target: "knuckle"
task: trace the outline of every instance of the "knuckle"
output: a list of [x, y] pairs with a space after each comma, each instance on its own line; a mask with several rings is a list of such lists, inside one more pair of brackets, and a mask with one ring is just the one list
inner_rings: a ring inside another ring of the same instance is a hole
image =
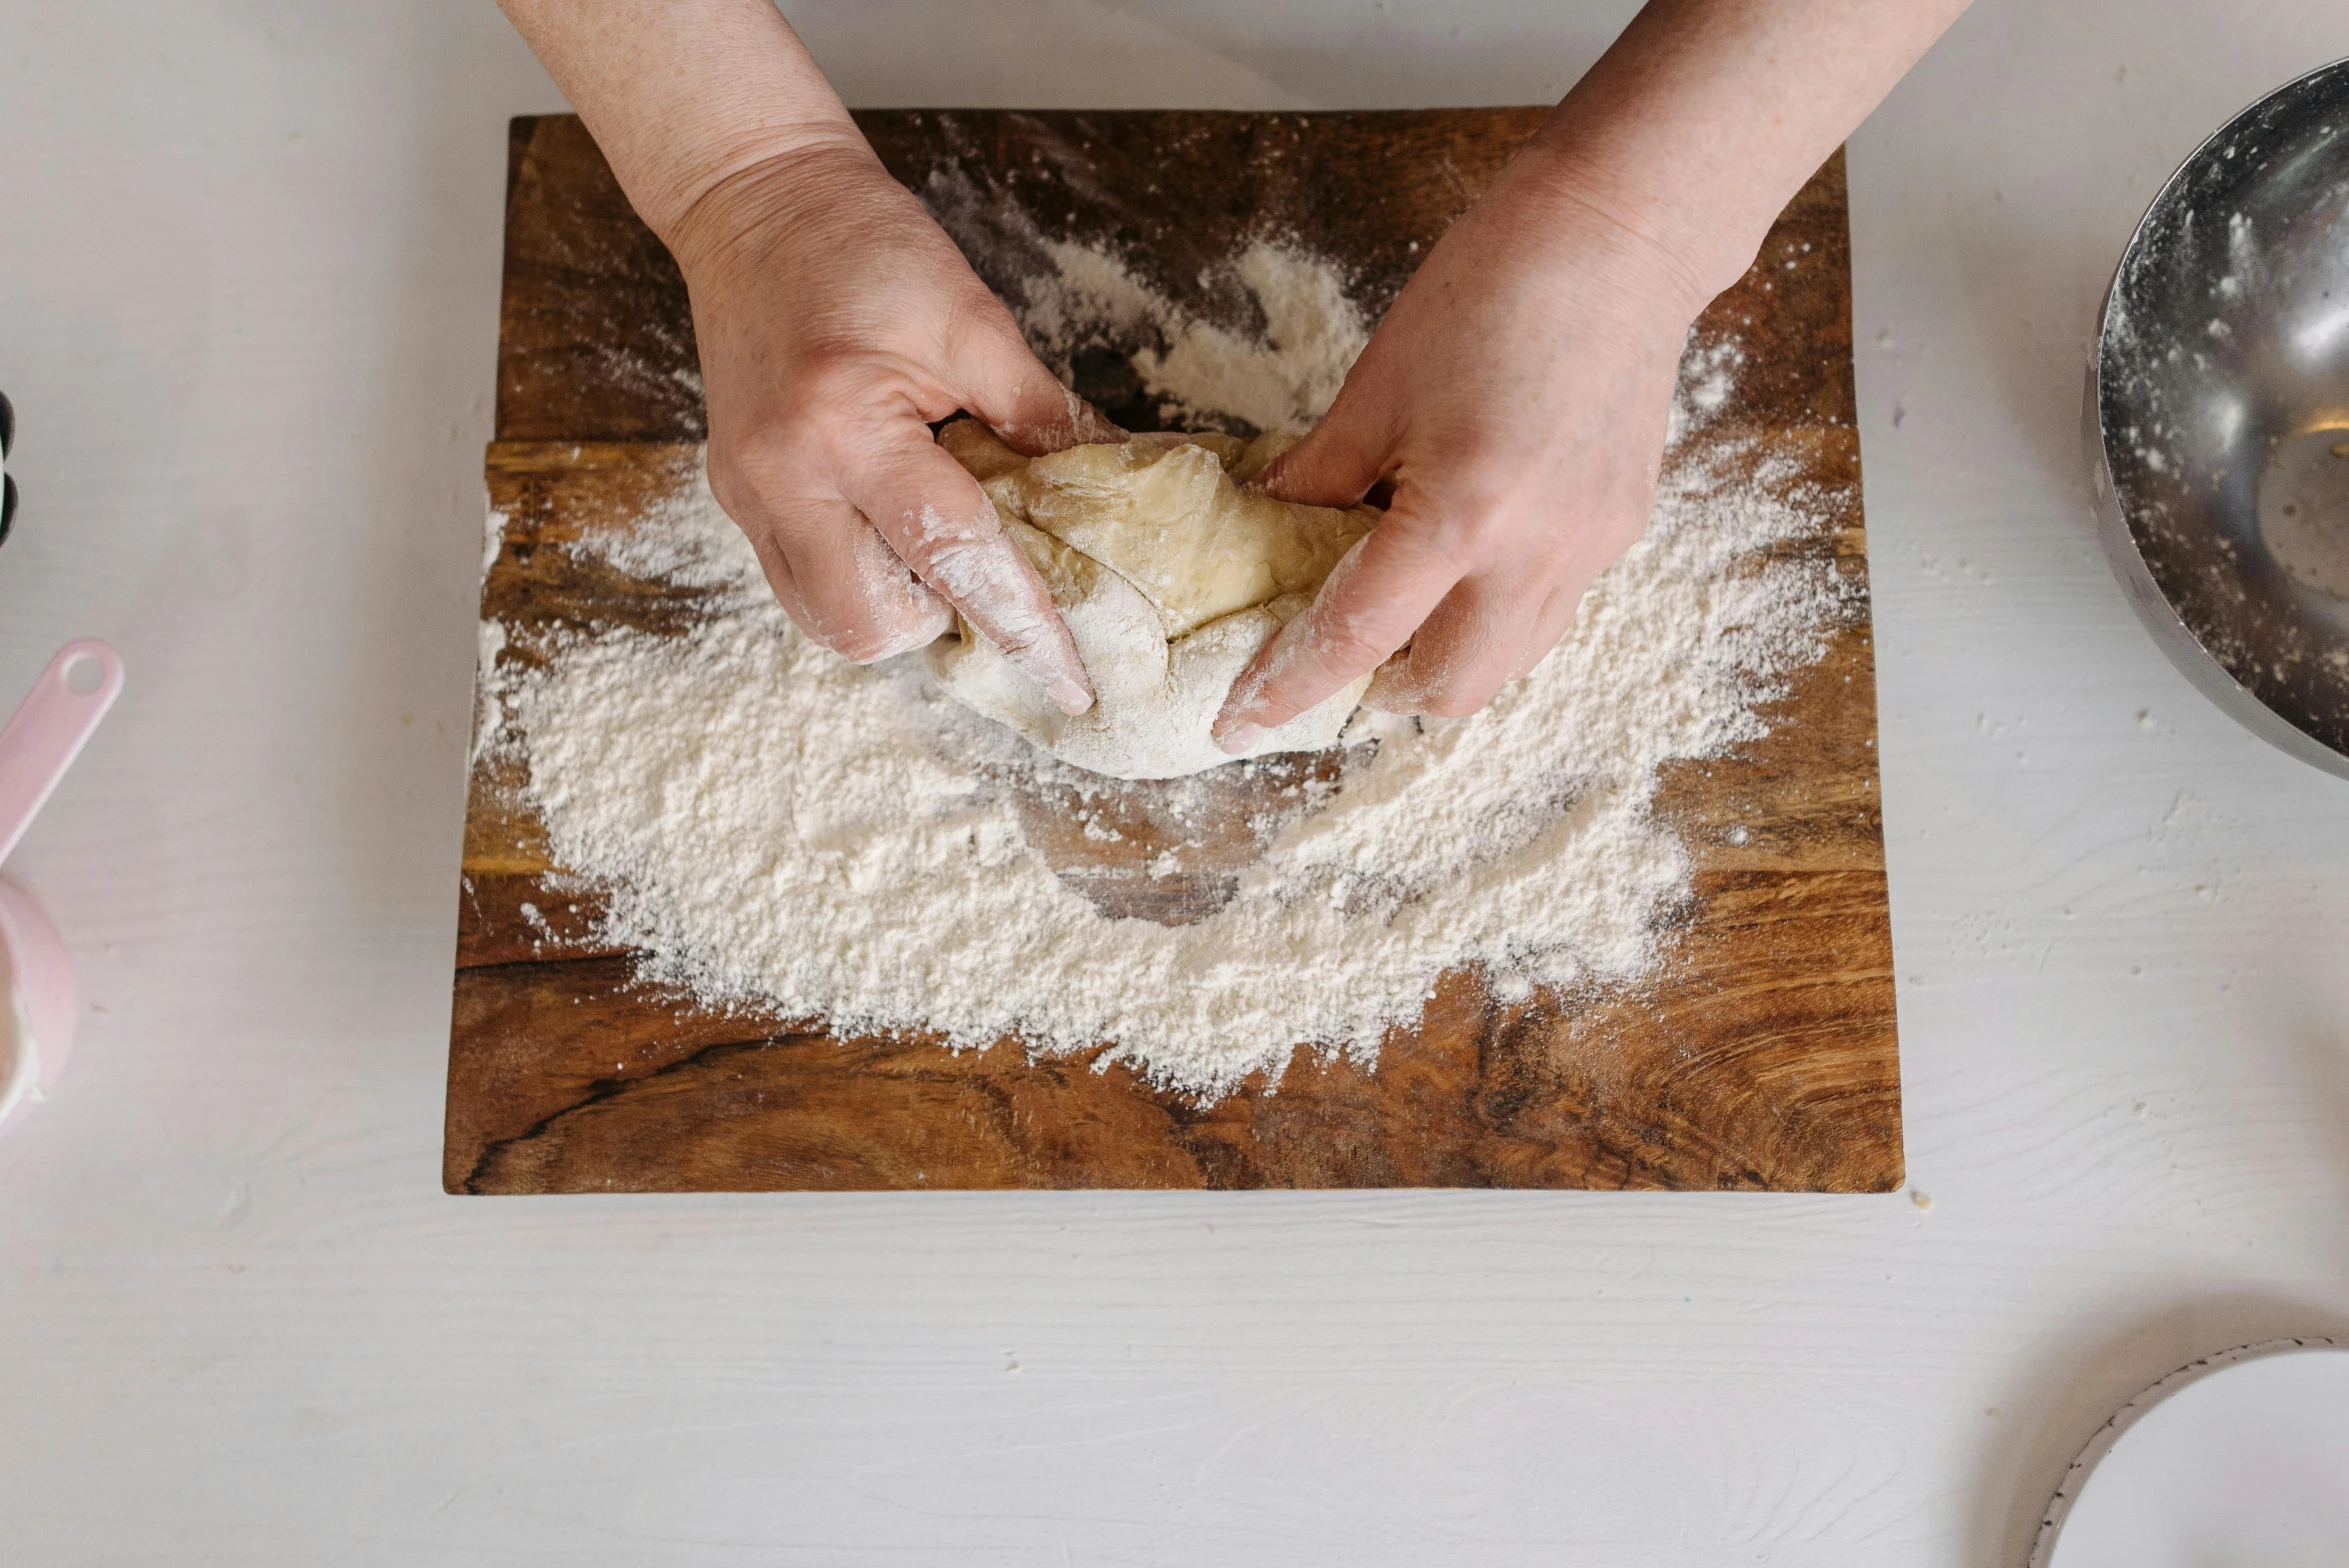
[[1304, 625], [1299, 653], [1344, 680], [1380, 664], [1406, 640], [1406, 632], [1388, 633], [1380, 623], [1381, 606], [1359, 603], [1359, 594], [1339, 603], [1323, 602]]
[[843, 631], [829, 642], [829, 647], [856, 664], [872, 664], [887, 658], [909, 646], [900, 630], [894, 631], [868, 626]]
[[759, 427], [810, 454], [842, 452], [839, 431], [864, 428], [895, 392], [904, 390], [904, 376], [893, 373], [891, 364], [863, 343], [828, 337], [797, 347], [780, 371], [764, 401], [757, 420]]
[[1565, 510], [1552, 493], [1488, 477], [1496, 465], [1468, 463], [1439, 475], [1418, 475], [1389, 514], [1389, 522], [1406, 521], [1414, 538], [1448, 560], [1491, 559], [1501, 548], [1515, 551], [1553, 530]]
[[739, 522], [756, 512], [761, 497], [753, 466], [736, 444], [713, 439], [706, 458], [708, 481], [712, 494], [722, 509]]
[[821, 628], [809, 627], [810, 633], [831, 650], [859, 665], [876, 663], [932, 641], [943, 630], [946, 617], [942, 607], [909, 602], [903, 605], [857, 605], [852, 613], [838, 616], [816, 616]]
[[1486, 497], [1469, 496], [1455, 498], [1436, 529], [1446, 557], [1457, 562], [1484, 560], [1518, 533], [1514, 510], [1503, 503]]
[[820, 413], [852, 401], [873, 378], [869, 354], [864, 344], [844, 337], [818, 337], [798, 347], [783, 378], [781, 389], [787, 406], [800, 413]]
[[784, 510], [811, 489], [810, 480], [814, 467], [803, 447], [764, 432], [747, 436], [713, 436], [705, 459], [712, 494], [729, 516], [737, 519]]
[[1328, 673], [1344, 680], [1378, 664], [1391, 650], [1379, 646], [1379, 641], [1357, 624], [1348, 622], [1317, 630], [1310, 643], [1310, 652]]
[[[919, 574], [949, 599], [977, 610], [991, 621], [990, 636], [1001, 643], [1031, 646], [1041, 632], [1031, 609], [1033, 579], [1023, 569], [1025, 562], [998, 535], [963, 524], [939, 523], [934, 530], [927, 514], [909, 554]], [[991, 628], [1001, 622], [1001, 634]]]
[[1450, 507], [1440, 510], [1421, 502], [1407, 511], [1399, 507], [1390, 511], [1373, 533], [1385, 577], [1413, 581], [1440, 575], [1456, 579], [1467, 565], [1473, 528], [1466, 515]]
[[972, 563], [962, 569], [978, 571], [985, 558], [999, 553], [1000, 530], [992, 517], [967, 512], [943, 510], [931, 502], [907, 508], [909, 543], [926, 555], [943, 562]]
[[1490, 693], [1482, 694], [1455, 687], [1440, 687], [1420, 694], [1421, 711], [1437, 717], [1456, 718], [1469, 717], [1482, 710], [1490, 700]]
[[959, 359], [968, 354], [984, 354], [1015, 347], [1025, 354], [1025, 342], [1004, 303], [968, 268], [954, 286], [945, 291], [940, 301], [939, 329], [942, 347], [949, 358]]

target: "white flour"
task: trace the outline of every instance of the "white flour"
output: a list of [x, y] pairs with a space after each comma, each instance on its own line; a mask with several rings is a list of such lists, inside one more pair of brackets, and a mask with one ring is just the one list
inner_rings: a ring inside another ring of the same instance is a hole
[[1259, 432], [1309, 429], [1328, 409], [1370, 331], [1338, 268], [1287, 241], [1260, 237], [1196, 280], [1204, 291], [1241, 301], [1255, 319], [1242, 328], [1203, 319], [1150, 287], [1114, 254], [1044, 234], [1021, 204], [955, 170], [934, 171], [921, 192], [926, 208], [1004, 289], [1033, 348], [1066, 381], [1081, 349], [1111, 346], [1132, 365], [1147, 393], [1160, 397], [1159, 418], [1165, 429], [1229, 428], [1235, 419]]
[[1333, 268], [1286, 246], [1258, 240], [1233, 262], [1233, 271], [1264, 319], [1262, 341], [1190, 316], [1138, 281], [1119, 261], [1103, 252], [1064, 241], [1043, 241], [1041, 246], [1057, 270], [1030, 278], [1020, 320], [1042, 354], [1065, 370], [1070, 350], [1096, 334], [1131, 341], [1146, 327], [1165, 344], [1136, 350], [1130, 359], [1148, 392], [1169, 400], [1160, 410], [1162, 421], [1178, 428], [1200, 414], [1233, 416], [1261, 430], [1309, 430], [1333, 402], [1351, 365], [1368, 341], [1368, 328]]
[[[1107, 918], [1056, 877], [1023, 836], [1013, 789], [1021, 769], [1111, 792], [1134, 787], [1072, 773], [926, 689], [918, 656], [860, 670], [807, 642], [773, 603], [748, 545], [699, 486], [590, 548], [632, 573], [715, 588], [710, 615], [682, 638], [603, 627], [562, 634], [539, 672], [497, 669], [498, 638], [483, 643], [502, 743], [521, 746], [556, 861], [608, 893], [607, 937], [644, 950], [648, 976], [704, 999], [826, 1019], [837, 1032], [930, 1031], [961, 1047], [1015, 1035], [1046, 1054], [1103, 1042], [1158, 1082], [1210, 1098], [1259, 1068], [1279, 1069], [1297, 1044], [1372, 1054], [1390, 1030], [1413, 1023], [1442, 972], [1481, 965], [1503, 993], [1641, 980], [1660, 962], [1660, 927], [1689, 893], [1687, 853], [1649, 813], [1663, 763], [1715, 755], [1766, 732], [1755, 711], [1786, 672], [1818, 658], [1840, 594], [1826, 565], [1758, 559], [1762, 547], [1818, 529], [1823, 497], [1803, 493], [1785, 469], [1740, 452], [1705, 468], [1671, 461], [1649, 533], [1593, 590], [1565, 644], [1476, 718], [1458, 721], [1356, 721], [1346, 774], [1278, 835], [1220, 912], [1192, 926]], [[1360, 342], [1350, 306], [1291, 330], [1266, 296], [1293, 297], [1304, 266], [1342, 307], [1334, 273], [1260, 248], [1253, 280], [1276, 342], [1252, 348], [1269, 375], [1239, 378], [1247, 340], [1156, 313], [1169, 346], [1154, 362], [1161, 393], [1269, 426], [1319, 412]], [[1041, 342], [1071, 330], [1071, 310], [1116, 308], [1114, 267], [1064, 257], [1062, 285], [1029, 327]], [[1736, 354], [1691, 355], [1674, 430], [1703, 427]]]

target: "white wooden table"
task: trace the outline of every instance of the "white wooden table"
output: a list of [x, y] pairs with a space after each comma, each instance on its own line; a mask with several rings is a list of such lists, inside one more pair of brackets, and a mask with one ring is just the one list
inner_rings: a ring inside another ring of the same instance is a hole
[[[2287, 1333], [2349, 1334], [2349, 787], [2265, 749], [2201, 703], [2137, 629], [2093, 545], [2074, 428], [2090, 317], [2121, 242], [2162, 176], [2226, 114], [2349, 39], [2345, 0], [1985, 0], [1852, 144], [1861, 405], [1881, 661], [1884, 769], [1914, 1194], [1883, 1199], [1515, 1194], [452, 1199], [438, 1192], [438, 1148], [507, 116], [562, 104], [487, 3], [366, 6], [13, 4], [0, 31], [0, 382], [20, 411], [18, 537], [0, 551], [0, 704], [71, 634], [107, 635], [129, 660], [127, 695], [9, 871], [40, 894], [78, 948], [91, 1005], [79, 1056], [57, 1097], [0, 1135], [0, 1558], [12, 1563], [2017, 1564], [2066, 1461], [2113, 1406], [2194, 1353]], [[853, 103], [1278, 107], [1507, 102], [1555, 97], [1613, 33], [1625, 4], [838, 3], [790, 7]]]

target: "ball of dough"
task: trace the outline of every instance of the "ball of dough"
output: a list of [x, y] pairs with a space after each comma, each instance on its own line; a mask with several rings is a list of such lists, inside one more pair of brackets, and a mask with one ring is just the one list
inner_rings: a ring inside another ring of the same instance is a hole
[[[1119, 778], [1167, 778], [1198, 772], [1235, 760], [1215, 745], [1209, 730], [1231, 684], [1283, 624], [1306, 607], [1338, 560], [1379, 518], [1372, 508], [1338, 510], [1285, 503], [1238, 488], [1296, 438], [1200, 436], [1179, 443], [1150, 439], [1081, 446], [1033, 459], [1020, 457], [973, 420], [947, 425], [938, 439], [981, 483], [1004, 527], [1034, 563], [1067, 622], [1099, 699], [1084, 715], [1066, 716], [967, 622], [930, 646], [930, 668], [947, 694], [1070, 764]], [[1367, 675], [1264, 737], [1247, 755], [1325, 748], [1334, 744], [1368, 681]]]

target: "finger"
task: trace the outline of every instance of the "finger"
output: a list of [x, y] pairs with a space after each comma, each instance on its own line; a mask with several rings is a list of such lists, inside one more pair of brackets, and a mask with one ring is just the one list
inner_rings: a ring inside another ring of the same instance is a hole
[[1330, 411], [1300, 443], [1276, 458], [1251, 483], [1251, 487], [1282, 501], [1344, 508], [1355, 504], [1380, 480], [1391, 454], [1391, 432], [1385, 420], [1374, 416], [1372, 399], [1365, 395], [1349, 397], [1342, 393]]
[[1560, 643], [1571, 628], [1579, 612], [1588, 584], [1579, 578], [1553, 587], [1536, 619], [1533, 632], [1528, 640], [1514, 676], [1525, 676]]
[[1364, 704], [1387, 713], [1463, 717], [1482, 709], [1525, 662], [1525, 646], [1533, 637], [1549, 597], [1546, 591], [1510, 593], [1488, 579], [1472, 578], [1458, 582], [1412, 636], [1409, 646], [1380, 667], [1364, 697]]
[[1026, 456], [1036, 456], [1086, 443], [1123, 441], [1127, 434], [1058, 380], [1027, 345], [1009, 315], [998, 303], [993, 314], [1001, 319], [976, 322], [956, 345], [954, 370], [963, 407], [988, 425], [1006, 444]]
[[1594, 583], [1644, 532], [1649, 499], [1641, 495], [1629, 524], [1583, 534], [1552, 574], [1552, 583], [1522, 652], [1517, 674], [1527, 673], [1555, 648], [1573, 626]]
[[1459, 579], [1458, 569], [1444, 554], [1430, 529], [1407, 516], [1391, 514], [1342, 557], [1311, 606], [1285, 625], [1234, 684], [1212, 730], [1218, 745], [1231, 754], [1247, 751], [1270, 729], [1307, 710], [1376, 667], [1405, 642]]
[[1043, 582], [1016, 542], [1003, 531], [994, 509], [971, 475], [916, 427], [915, 438], [895, 443], [872, 457], [850, 485], [848, 494], [896, 554], [1068, 714], [1082, 713], [1091, 706], [1095, 695], [1068, 629]]
[[808, 501], [765, 510], [766, 526], [748, 530], [770, 584], [783, 608], [812, 638], [857, 663], [870, 663], [928, 644], [953, 626], [953, 610], [922, 582], [854, 508], [845, 504]]

